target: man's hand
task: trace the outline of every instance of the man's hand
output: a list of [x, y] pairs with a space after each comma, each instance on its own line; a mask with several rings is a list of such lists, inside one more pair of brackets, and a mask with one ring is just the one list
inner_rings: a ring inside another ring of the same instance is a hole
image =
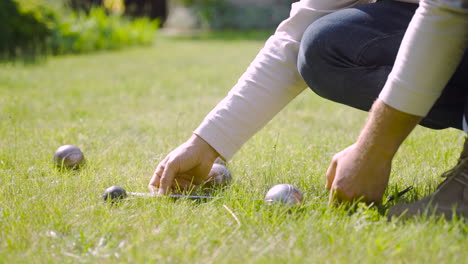
[[159, 163], [151, 180], [148, 186], [151, 192], [157, 192], [160, 194], [167, 194], [172, 191], [183, 190], [189, 190], [197, 186], [206, 180], [215, 160], [219, 155], [208, 143], [196, 135], [193, 135], [191, 138], [168, 154], [164, 160]]
[[327, 172], [327, 181], [326, 188], [331, 189], [329, 203], [330, 205], [357, 200], [365, 202], [380, 202], [388, 182], [390, 173], [392, 160], [399, 147], [403, 141], [421, 119], [421, 117], [405, 113], [395, 109], [387, 105], [379, 99], [374, 104], [370, 113], [369, 118], [359, 136], [357, 142], [334, 156], [331, 164]]
[[336, 154], [335, 154], [327, 171], [327, 181], [326, 188], [330, 190], [330, 197], [329, 201], [330, 205], [357, 200], [368, 203], [373, 202], [380, 202], [387, 186], [391, 169], [391, 159], [384, 155], [380, 155], [372, 153], [366, 153], [366, 151], [355, 144]]

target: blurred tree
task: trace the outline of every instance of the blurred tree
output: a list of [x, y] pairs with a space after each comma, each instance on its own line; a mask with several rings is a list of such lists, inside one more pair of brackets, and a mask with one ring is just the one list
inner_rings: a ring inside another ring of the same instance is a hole
[[124, 0], [103, 0], [103, 4], [105, 8], [105, 9], [114, 14], [123, 14], [125, 10], [125, 7]]
[[87, 12], [89, 12], [92, 7], [95, 6], [100, 6], [104, 3], [103, 2], [102, 0], [69, 0], [69, 3], [71, 7], [75, 10], [84, 10]]
[[125, 15], [136, 17], [147, 17], [151, 19], [159, 19], [160, 25], [164, 23], [167, 17], [167, 1], [169, 0], [68, 0], [71, 7], [75, 10], [83, 10], [87, 12], [94, 6], [105, 6], [109, 10], [120, 11], [117, 9], [123, 9]]
[[137, 17], [146, 16], [152, 19], [159, 19], [161, 25], [164, 23], [167, 17], [167, 0], [124, 0], [125, 5], [126, 9], [125, 13], [128, 15]]
[[38, 5], [38, 8], [31, 10], [21, 7], [15, 0], [0, 0], [0, 59], [14, 58], [20, 56], [33, 58], [35, 55], [44, 51], [47, 37], [51, 33], [50, 22], [54, 20], [54, 14], [49, 10], [43, 6]]

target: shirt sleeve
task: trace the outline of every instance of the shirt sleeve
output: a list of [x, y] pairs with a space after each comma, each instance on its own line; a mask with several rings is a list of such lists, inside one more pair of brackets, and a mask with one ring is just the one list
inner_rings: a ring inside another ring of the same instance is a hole
[[422, 0], [406, 32], [401, 45], [393, 68], [379, 97], [383, 101], [388, 105], [407, 113], [419, 116], [425, 116], [439, 97], [459, 64], [467, 47], [468, 41], [468, 0]]
[[278, 27], [275, 34], [270, 37], [263, 48], [224, 99], [206, 116], [194, 133], [202, 138], [216, 150], [224, 159], [229, 159], [240, 149], [243, 144], [270, 121], [274, 116], [307, 87], [297, 69], [297, 59], [301, 38], [307, 27], [315, 20], [334, 11], [360, 4], [372, 2], [368, 0], [303, 0], [293, 4], [289, 18], [282, 22]]

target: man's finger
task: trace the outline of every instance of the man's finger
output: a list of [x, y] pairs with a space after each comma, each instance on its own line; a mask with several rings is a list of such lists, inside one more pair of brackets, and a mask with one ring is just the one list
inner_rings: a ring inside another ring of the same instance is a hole
[[161, 176], [160, 180], [159, 189], [158, 193], [163, 195], [168, 193], [173, 183], [175, 176], [177, 172], [177, 168], [174, 162], [167, 162], [164, 170]]
[[151, 179], [148, 185], [150, 192], [155, 192], [159, 186], [159, 184], [162, 172], [158, 172], [158, 170], [156, 170]]
[[168, 157], [167, 156], [164, 160], [159, 163], [152, 177], [148, 186], [149, 189], [152, 193], [157, 191], [158, 186], [159, 188], [160, 183], [160, 179], [162, 176], [163, 170], [164, 172], [165, 165], [168, 159]]
[[337, 162], [335, 158], [333, 158], [333, 159], [328, 169], [327, 168], [326, 177], [327, 180], [325, 188], [330, 190], [332, 186], [335, 176], [336, 172]]
[[154, 174], [149, 184], [148, 183], [148, 188], [151, 193], [154, 193], [158, 191], [158, 189], [160, 178], [157, 174]]

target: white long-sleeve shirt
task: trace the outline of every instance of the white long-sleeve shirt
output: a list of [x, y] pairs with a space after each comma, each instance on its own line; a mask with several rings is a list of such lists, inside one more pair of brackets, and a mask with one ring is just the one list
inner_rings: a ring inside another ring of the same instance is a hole
[[468, 45], [468, 0], [422, 0], [406, 32], [401, 45], [393, 68], [379, 98], [389, 105], [401, 111], [419, 116], [425, 116], [438, 98], [455, 71]]
[[[204, 119], [194, 133], [202, 138], [209, 144], [222, 156], [226, 159], [230, 159], [241, 147], [244, 143], [269, 122], [274, 116], [307, 87], [297, 69], [297, 59], [301, 38], [307, 27], [320, 17], [344, 8], [348, 8], [356, 5], [374, 2], [374, 0], [303, 0], [293, 4], [289, 17], [279, 25], [274, 35], [269, 38], [263, 48], [227, 95]], [[400, 0], [405, 2], [418, 3], [418, 0]]]

